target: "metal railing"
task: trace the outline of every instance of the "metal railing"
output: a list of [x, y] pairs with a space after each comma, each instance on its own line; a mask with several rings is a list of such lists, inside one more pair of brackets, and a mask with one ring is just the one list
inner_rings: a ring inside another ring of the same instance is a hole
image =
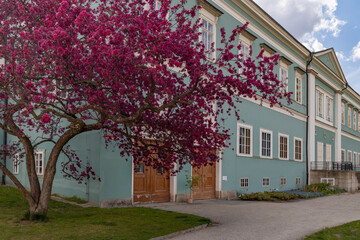
[[360, 171], [360, 165], [355, 165], [351, 162], [318, 162], [312, 161], [311, 164], [311, 170], [336, 170], [355, 171]]

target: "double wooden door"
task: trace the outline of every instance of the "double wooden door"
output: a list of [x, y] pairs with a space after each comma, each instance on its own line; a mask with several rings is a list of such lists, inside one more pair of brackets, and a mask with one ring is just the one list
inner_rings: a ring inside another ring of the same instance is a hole
[[144, 163], [139, 163], [134, 170], [134, 181], [133, 198], [134, 202], [166, 202], [170, 201], [170, 183], [169, 172], [164, 171], [163, 168], [154, 169], [153, 167], [149, 166], [145, 166]]
[[192, 177], [198, 177], [198, 183], [197, 185], [193, 187], [193, 199], [211, 199], [216, 197], [216, 191], [215, 187], [216, 181], [216, 169], [215, 162], [213, 165], [209, 165], [209, 164], [205, 166], [204, 165], [199, 168], [196, 168], [196, 167], [192, 169]]

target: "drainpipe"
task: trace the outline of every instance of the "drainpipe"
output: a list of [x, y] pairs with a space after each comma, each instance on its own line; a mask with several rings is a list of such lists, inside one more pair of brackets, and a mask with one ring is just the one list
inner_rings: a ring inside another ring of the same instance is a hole
[[309, 126], [309, 93], [309, 89], [310, 87], [308, 83], [308, 72], [309, 66], [313, 59], [313, 52], [311, 52], [310, 55], [310, 59], [306, 64], [306, 72], [307, 90], [307, 109], [306, 107], [307, 115], [307, 121], [308, 119], [306, 126], [306, 143], [307, 141], [306, 148], [306, 154], [307, 158], [306, 165], [306, 185], [310, 184], [309, 183], [309, 160], [308, 162], [309, 156], [308, 146], [309, 136], [308, 132]]

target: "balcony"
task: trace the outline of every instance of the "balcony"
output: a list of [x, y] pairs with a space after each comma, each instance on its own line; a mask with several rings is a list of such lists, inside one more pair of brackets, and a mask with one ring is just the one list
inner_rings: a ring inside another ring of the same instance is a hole
[[311, 164], [311, 170], [334, 170], [353, 171], [360, 171], [360, 165], [355, 165], [351, 162], [318, 162], [312, 161]]

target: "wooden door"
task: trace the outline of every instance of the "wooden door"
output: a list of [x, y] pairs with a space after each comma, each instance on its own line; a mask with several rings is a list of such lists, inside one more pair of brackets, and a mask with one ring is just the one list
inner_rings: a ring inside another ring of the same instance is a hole
[[155, 169], [150, 166], [145, 166], [143, 162], [135, 166], [134, 173], [134, 190], [133, 192], [134, 202], [166, 202], [170, 201], [170, 182], [169, 173], [164, 171], [163, 169]]
[[192, 172], [192, 176], [195, 177], [199, 177], [198, 185], [193, 187], [193, 199], [210, 199], [215, 198], [216, 194], [215, 195], [216, 172], [216, 168], [215, 163], [212, 165], [201, 166], [200, 168], [193, 168]]

